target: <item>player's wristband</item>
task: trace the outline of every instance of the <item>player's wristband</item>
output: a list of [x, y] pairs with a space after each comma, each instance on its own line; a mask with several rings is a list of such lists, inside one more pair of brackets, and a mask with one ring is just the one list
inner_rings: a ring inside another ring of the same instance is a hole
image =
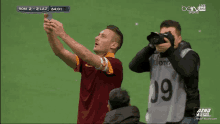
[[103, 59], [101, 58], [100, 57], [101, 61], [101, 66], [98, 68], [95, 67], [95, 69], [100, 70], [102, 67], [103, 63]]
[[102, 71], [107, 71], [108, 65], [108, 61], [106, 57], [104, 57], [105, 61], [107, 64], [105, 65], [105, 69]]

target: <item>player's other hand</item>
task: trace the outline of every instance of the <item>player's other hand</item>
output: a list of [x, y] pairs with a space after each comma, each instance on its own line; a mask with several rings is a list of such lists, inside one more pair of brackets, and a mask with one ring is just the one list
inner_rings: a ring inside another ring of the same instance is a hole
[[61, 35], [65, 34], [64, 27], [63, 29], [63, 24], [60, 22], [56, 20], [52, 19], [50, 21], [50, 26], [51, 24], [50, 29], [52, 29], [55, 34], [60, 37], [61, 37]]
[[50, 20], [48, 18], [47, 20], [48, 14], [44, 14], [44, 30], [45, 30], [47, 34], [51, 34], [52, 33], [52, 29], [50, 29], [51, 23], [50, 25]]

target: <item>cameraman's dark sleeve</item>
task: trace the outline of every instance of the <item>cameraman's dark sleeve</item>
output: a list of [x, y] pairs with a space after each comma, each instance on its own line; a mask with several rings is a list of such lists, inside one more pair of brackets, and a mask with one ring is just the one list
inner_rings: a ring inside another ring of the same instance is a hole
[[155, 49], [156, 48], [151, 48], [149, 45], [145, 47], [140, 51], [139, 51], [129, 64], [129, 68], [133, 71], [139, 73], [150, 71], [150, 68], [149, 57], [154, 53]]
[[185, 77], [189, 77], [193, 75], [197, 75], [198, 74], [198, 70], [200, 65], [200, 59], [199, 55], [195, 52], [193, 51], [189, 51], [183, 58], [178, 54], [174, 52], [174, 48], [171, 48], [171, 47], [165, 52], [168, 56], [168, 58], [171, 63], [173, 67], [176, 71], [177, 72], [181, 75]]

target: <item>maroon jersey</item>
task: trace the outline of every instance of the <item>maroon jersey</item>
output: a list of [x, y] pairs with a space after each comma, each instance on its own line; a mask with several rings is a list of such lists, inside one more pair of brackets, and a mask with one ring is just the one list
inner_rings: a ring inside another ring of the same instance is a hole
[[108, 72], [100, 71], [102, 70], [97, 70], [92, 66], [88, 64], [78, 57], [76, 57], [77, 62], [77, 66], [74, 70], [81, 73], [80, 95], [79, 99], [78, 114], [78, 118], [77, 123], [103, 123], [104, 121], [105, 116], [108, 111], [107, 104], [108, 104], [109, 94], [112, 89], [121, 87], [121, 85], [123, 78], [123, 71], [122, 64], [119, 59], [114, 58], [114, 54], [113, 53], [109, 53], [105, 56], [108, 60]]

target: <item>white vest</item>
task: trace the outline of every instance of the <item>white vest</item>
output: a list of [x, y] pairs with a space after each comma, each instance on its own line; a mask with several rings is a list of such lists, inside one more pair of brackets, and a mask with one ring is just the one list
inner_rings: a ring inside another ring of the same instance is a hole
[[[181, 121], [184, 116], [186, 99], [186, 95], [184, 81], [180, 76], [174, 69], [170, 62], [169, 62], [168, 58], [160, 58], [160, 53], [155, 53], [157, 54], [154, 54], [149, 58], [151, 70], [150, 72], [151, 76], [149, 101], [148, 104], [148, 120], [146, 119], [147, 123], [160, 123], [173, 122], [177, 122]], [[183, 58], [191, 49], [188, 48], [181, 51], [181, 57]]]

